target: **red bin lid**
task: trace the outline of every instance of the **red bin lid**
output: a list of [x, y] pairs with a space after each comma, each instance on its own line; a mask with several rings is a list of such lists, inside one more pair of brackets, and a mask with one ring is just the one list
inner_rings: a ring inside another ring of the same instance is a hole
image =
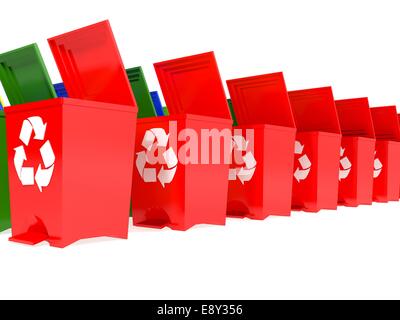
[[371, 108], [371, 113], [373, 121], [376, 137], [377, 139], [388, 140], [400, 141], [400, 127], [398, 119], [397, 111], [396, 110], [396, 106], [387, 106], [383, 107], [377, 107]]
[[230, 113], [222, 82], [214, 54], [213, 52], [200, 54], [171, 60], [154, 64], [155, 69], [163, 94], [170, 115], [187, 113], [190, 114], [232, 119]]
[[136, 106], [136, 102], [130, 86], [120, 54], [109, 23], [107, 20], [99, 23], [92, 25], [48, 39], [49, 44], [68, 93], [71, 98], [74, 98], [119, 104]]
[[319, 131], [340, 134], [341, 132], [337, 113], [331, 87], [308, 89], [288, 92], [297, 128], [299, 132], [310, 131]]
[[227, 83], [236, 117], [239, 125], [260, 124], [267, 124], [290, 127], [295, 127], [294, 119], [283, 75], [283, 73], [275, 73], [236, 79], [228, 80]]
[[352, 99], [348, 99], [340, 100], [335, 101], [337, 111], [341, 128], [342, 134], [345, 136], [358, 136], [371, 138], [375, 138], [375, 134], [374, 129], [368, 98], [356, 98]]

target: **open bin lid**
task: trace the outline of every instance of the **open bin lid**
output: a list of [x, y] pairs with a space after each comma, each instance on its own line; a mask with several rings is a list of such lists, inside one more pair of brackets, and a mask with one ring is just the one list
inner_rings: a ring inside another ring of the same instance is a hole
[[268, 74], [231, 80], [227, 81], [228, 88], [230, 93], [233, 107], [236, 118], [239, 125], [262, 124], [268, 124], [295, 128], [295, 124], [285, 83], [283, 73]]
[[53, 86], [58, 97], [61, 98], [68, 98], [68, 94], [64, 85], [64, 83], [56, 83], [58, 84], [53, 84]]
[[0, 55], [0, 79], [10, 104], [15, 105], [55, 98], [56, 94], [39, 50], [37, 44], [33, 44], [4, 53]]
[[337, 113], [331, 87], [324, 87], [320, 88], [308, 89], [289, 92], [289, 97], [298, 131], [302, 132], [307, 131], [319, 131], [340, 134], [341, 132]]
[[352, 99], [348, 99], [340, 100], [335, 101], [337, 111], [341, 128], [342, 134], [345, 136], [358, 136], [370, 138], [375, 138], [375, 134], [374, 129], [368, 98], [356, 98]]
[[180, 114], [184, 113], [229, 119], [231, 118], [222, 82], [213, 51], [210, 52], [153, 64], [155, 69], [164, 97], [170, 115]]
[[118, 104], [136, 106], [136, 102], [128, 80], [118, 48], [108, 21], [105, 21], [92, 25], [48, 39], [49, 44], [53, 54], [68, 93], [69, 97], [73, 98]]
[[153, 117], [157, 116], [153, 102], [150, 95], [145, 77], [141, 66], [137, 67], [126, 69], [127, 74], [131, 87], [133, 91], [138, 108], [138, 113], [137, 117], [140, 118]]
[[158, 93], [158, 91], [151, 91], [150, 94], [157, 116], [164, 116], [164, 113], [162, 103], [160, 97]]
[[388, 106], [384, 107], [377, 107], [371, 108], [371, 113], [375, 130], [375, 134], [377, 139], [386, 140], [400, 141], [400, 127], [398, 119], [397, 111], [396, 110], [396, 106]]

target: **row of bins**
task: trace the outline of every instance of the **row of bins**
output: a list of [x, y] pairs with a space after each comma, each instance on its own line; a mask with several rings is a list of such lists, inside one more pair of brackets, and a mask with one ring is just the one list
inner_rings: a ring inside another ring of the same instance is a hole
[[338, 205], [352, 206], [400, 200], [400, 126], [395, 107], [370, 108], [367, 98], [334, 101], [331, 87], [288, 91], [282, 72], [230, 80], [226, 82], [232, 100], [227, 101], [215, 57], [212, 52], [156, 63], [154, 67], [168, 109], [162, 106], [158, 93], [149, 91], [141, 67], [125, 69], [108, 20], [100, 23], [52, 38], [48, 41], [64, 83], [52, 85], [37, 46], [32, 45], [0, 55], [0, 78], [11, 105], [0, 114], [0, 172], [0, 231], [12, 226], [12, 241], [34, 244], [47, 240], [52, 246], [64, 247], [80, 239], [103, 236], [127, 238], [130, 208], [134, 225], [185, 230], [197, 224], [225, 225], [226, 216], [264, 220], [269, 215], [289, 216], [292, 210], [316, 212], [322, 209], [336, 209]]

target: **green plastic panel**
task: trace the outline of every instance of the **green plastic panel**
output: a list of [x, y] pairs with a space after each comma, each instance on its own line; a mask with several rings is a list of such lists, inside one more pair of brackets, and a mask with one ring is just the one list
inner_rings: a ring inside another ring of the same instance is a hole
[[164, 116], [168, 116], [169, 114], [169, 112], [167, 106], [164, 106], [163, 109]]
[[138, 113], [137, 117], [139, 118], [156, 117], [157, 115], [152, 101], [142, 68], [140, 67], [135, 67], [126, 70], [130, 84], [136, 100], [138, 107]]
[[8, 98], [10, 105], [20, 104], [55, 98], [56, 94], [41, 55], [37, 44], [33, 44], [8, 52], [0, 54], [0, 79]]
[[227, 100], [229, 107], [231, 115], [233, 122], [233, 126], [237, 126], [238, 125], [236, 117], [231, 99], [227, 99]]
[[8, 172], [8, 161], [6, 143], [6, 127], [5, 120], [4, 111], [0, 111], [0, 231], [3, 231], [11, 227], [10, 220], [10, 202]]

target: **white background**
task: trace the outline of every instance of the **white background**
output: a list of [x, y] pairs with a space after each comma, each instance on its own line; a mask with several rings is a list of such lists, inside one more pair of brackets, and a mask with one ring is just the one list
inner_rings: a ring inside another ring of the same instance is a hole
[[[104, 239], [82, 241], [63, 250], [51, 248], [46, 244], [30, 247], [8, 242], [9, 230], [0, 234], [0, 298], [228, 298], [400, 298], [400, 207], [397, 202], [356, 208], [341, 208], [336, 212], [322, 212], [318, 214], [294, 213], [291, 218], [270, 218], [265, 221], [228, 220], [226, 227], [200, 226], [186, 232], [132, 228], [129, 241]], [[284, 70], [288, 90], [332, 85], [336, 98], [368, 96], [372, 106], [400, 104], [400, 59], [398, 1], [239, 1], [135, 1], [70, 0], [66, 1], [15, 1], [2, 2], [0, 22], [0, 53], [34, 42], [38, 42], [54, 83], [60, 79], [45, 39], [105, 19], [110, 19], [126, 67], [143, 66], [150, 90], [159, 89], [151, 63], [211, 50], [215, 51], [223, 80]]]

